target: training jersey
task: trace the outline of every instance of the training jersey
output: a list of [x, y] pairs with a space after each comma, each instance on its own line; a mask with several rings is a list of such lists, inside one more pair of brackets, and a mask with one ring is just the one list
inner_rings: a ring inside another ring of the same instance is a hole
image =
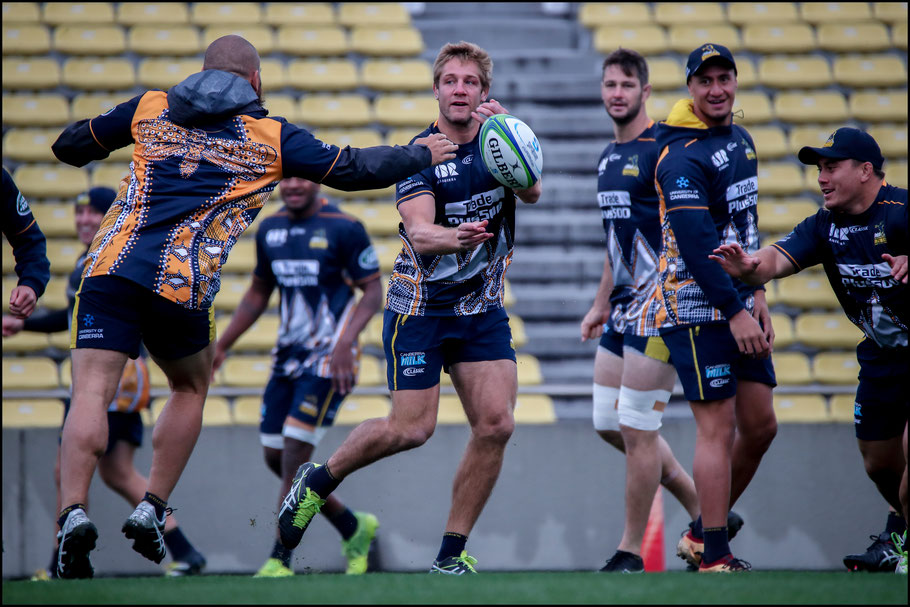
[[755, 287], [732, 278], [708, 257], [721, 244], [737, 243], [749, 254], [756, 252], [760, 246], [756, 208], [758, 184], [755, 146], [747, 130], [736, 124], [708, 128], [694, 113], [691, 99], [682, 99], [674, 106], [666, 122], [659, 122], [657, 140], [660, 151], [656, 172], [656, 184], [660, 202], [662, 241], [658, 282], [663, 303], [656, 316], [657, 324], [664, 327], [701, 324], [727, 320], [744, 308], [752, 312]]
[[606, 146], [598, 165], [598, 204], [601, 210], [614, 286], [610, 298], [612, 310], [609, 323], [614, 331], [642, 336], [657, 336], [658, 332], [647, 311], [655, 307], [648, 305], [656, 298], [657, 285], [656, 281], [661, 239], [658, 196], [655, 188], [654, 175], [657, 160], [656, 125], [652, 120], [646, 129], [634, 140], [623, 143], [612, 142]]
[[52, 147], [58, 159], [78, 167], [107, 156], [111, 150], [134, 144], [129, 172], [90, 249], [84, 276], [116, 275], [138, 283], [165, 298], [190, 309], [209, 309], [220, 287], [220, 270], [240, 235], [251, 224], [281, 178], [293, 175], [346, 190], [382, 188], [430, 165], [432, 155], [426, 146], [380, 146], [363, 150], [339, 147], [318, 141], [312, 134], [281, 119], [269, 117], [249, 82], [227, 72], [208, 70], [192, 75], [168, 91], [148, 91], [92, 119], [75, 123], [66, 129]]
[[[422, 316], [459, 316], [477, 314], [503, 307], [503, 284], [505, 271], [510, 263], [514, 244], [515, 211], [516, 203], [514, 191], [496, 181], [485, 167], [481, 157], [478, 134], [470, 143], [459, 145], [454, 159], [424, 170], [397, 184], [396, 205], [422, 195], [431, 195], [435, 201], [435, 224], [452, 228], [464, 222], [488, 220], [487, 231], [496, 235], [471, 251], [439, 255], [424, 255], [417, 253], [403, 225], [399, 223], [399, 233], [403, 246], [395, 262], [388, 288], [386, 309], [399, 314]], [[414, 139], [440, 132], [435, 122]]]
[[[256, 233], [256, 263], [254, 278], [279, 289], [280, 301], [279, 307], [280, 323], [277, 342], [273, 352], [273, 373], [279, 376], [293, 378], [306, 374], [329, 378], [332, 352], [355, 307], [355, 293], [352, 287], [380, 276], [376, 254], [362, 224], [333, 205], [324, 204], [316, 214], [304, 219], [294, 219], [286, 208], [264, 219]], [[357, 354], [356, 342], [353, 351]]]
[[[2, 230], [11, 247], [15, 263], [14, 270], [18, 278], [17, 286], [29, 286], [35, 293], [36, 297], [41, 297], [50, 278], [50, 263], [46, 254], [46, 240], [32, 213], [27, 200], [19, 190], [7, 170], [3, 167], [2, 172], [3, 206], [3, 219]], [[5, 250], [4, 255], [9, 254]]]
[[907, 255], [910, 250], [910, 229], [908, 225], [908, 193], [906, 189], [883, 184], [870, 208], [858, 215], [832, 212], [823, 208], [797, 225], [786, 237], [772, 245], [785, 255], [797, 271], [821, 263], [838, 300], [847, 316], [866, 336], [881, 348], [907, 348], [910, 322], [910, 287], [892, 278], [890, 264], [881, 257], [884, 252], [893, 256]]

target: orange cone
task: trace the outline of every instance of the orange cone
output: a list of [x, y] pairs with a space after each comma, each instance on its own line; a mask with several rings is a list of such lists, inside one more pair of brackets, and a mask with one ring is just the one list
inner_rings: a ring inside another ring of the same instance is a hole
[[642, 556], [646, 572], [666, 572], [664, 550], [664, 520], [662, 502], [662, 488], [658, 486], [652, 505], [642, 544]]

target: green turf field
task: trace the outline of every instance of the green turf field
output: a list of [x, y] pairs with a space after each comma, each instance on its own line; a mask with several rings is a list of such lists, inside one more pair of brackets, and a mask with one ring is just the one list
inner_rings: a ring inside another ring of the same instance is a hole
[[336, 574], [301, 575], [288, 579], [254, 579], [248, 576], [209, 576], [175, 579], [147, 577], [45, 582], [3, 581], [3, 603], [85, 604], [106, 603], [186, 604], [191, 603], [242, 604], [273, 603], [321, 604], [356, 603], [417, 604], [567, 604], [591, 603], [780, 604], [906, 604], [908, 596], [907, 577], [893, 574], [853, 574], [846, 572], [757, 572], [733, 575], [702, 575], [680, 572], [639, 575], [602, 574], [594, 572], [547, 572], [489, 573], [459, 578], [422, 574], [370, 574], [361, 578]]

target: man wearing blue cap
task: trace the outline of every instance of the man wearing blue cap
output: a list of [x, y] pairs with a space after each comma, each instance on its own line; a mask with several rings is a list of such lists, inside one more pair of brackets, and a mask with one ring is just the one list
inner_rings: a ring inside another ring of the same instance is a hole
[[[730, 275], [750, 284], [760, 285], [772, 279], [785, 277], [821, 262], [847, 317], [866, 335], [856, 348], [860, 370], [855, 405], [855, 432], [867, 472], [886, 501], [907, 519], [907, 424], [910, 399], [904, 378], [910, 365], [908, 330], [910, 323], [910, 289], [908, 285], [908, 251], [910, 247], [907, 191], [884, 182], [883, 159], [879, 146], [869, 134], [853, 128], [844, 127], [835, 131], [821, 148], [801, 147], [798, 156], [801, 163], [818, 166], [818, 181], [824, 200], [824, 208], [800, 223], [783, 239], [750, 255], [735, 243], [721, 245], [711, 257]], [[902, 538], [896, 533], [891, 537], [899, 550], [907, 535]], [[906, 574], [906, 555], [903, 551], [903, 570]]]
[[689, 55], [685, 74], [691, 98], [677, 101], [666, 121], [658, 124], [657, 141], [659, 152], [656, 180], [660, 204], [662, 243], [658, 281], [660, 305], [654, 320], [672, 358], [698, 427], [693, 470], [702, 516], [682, 535], [677, 554], [702, 572], [732, 572], [749, 570], [751, 566], [731, 554], [727, 529], [728, 511], [747, 487], [777, 431], [771, 396], [776, 377], [769, 357], [774, 336], [763, 291], [729, 277], [707, 258], [722, 243], [737, 242], [753, 252], [759, 249], [757, 221], [757, 158], [753, 141], [746, 129], [732, 123], [732, 109], [737, 87], [735, 62], [728, 48], [718, 44], [704, 44]]
[[[107, 418], [109, 427], [107, 449], [99, 459], [98, 470], [104, 483], [134, 506], [141, 502], [149, 481], [135, 469], [134, 452], [142, 443], [144, 428], [139, 411], [147, 407], [150, 401], [149, 376], [145, 357], [141, 356], [126, 365], [115, 397], [108, 407]], [[85, 260], [89, 247], [116, 195], [115, 190], [107, 187], [95, 187], [77, 196], [75, 204], [75, 227], [79, 239], [86, 249], [78, 259], [67, 283], [68, 308], [35, 315], [25, 320], [4, 315], [2, 321], [3, 337], [14, 335], [21, 330], [48, 333], [68, 331]], [[205, 558], [187, 541], [173, 516], [167, 518], [163, 538], [175, 560], [166, 569], [169, 576], [193, 575], [200, 572], [205, 565]], [[50, 565], [45, 573], [39, 570], [33, 579], [44, 579], [57, 576], [58, 546], [54, 550]], [[60, 507], [60, 453], [58, 449], [55, 471], [58, 511]], [[70, 403], [66, 400], [65, 419]]]

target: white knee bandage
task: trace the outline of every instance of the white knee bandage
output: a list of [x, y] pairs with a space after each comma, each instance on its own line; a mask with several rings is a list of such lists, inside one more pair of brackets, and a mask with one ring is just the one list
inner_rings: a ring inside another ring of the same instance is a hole
[[617, 402], [621, 391], [617, 388], [609, 387], [594, 383], [593, 388], [593, 426], [597, 431], [610, 430], [619, 431], [619, 419], [617, 415]]
[[309, 430], [295, 426], [284, 424], [282, 435], [290, 438], [313, 445], [314, 447], [318, 445], [328, 428], [326, 427], [318, 427], [312, 430]]
[[261, 433], [260, 438], [261, 444], [265, 447], [276, 449], [283, 449], [284, 443], [283, 436], [279, 434], [269, 434]]
[[663, 411], [670, 398], [671, 392], [664, 390], [639, 391], [623, 386], [619, 394], [617, 411], [620, 424], [635, 429], [645, 431], [655, 431], [660, 428]]

